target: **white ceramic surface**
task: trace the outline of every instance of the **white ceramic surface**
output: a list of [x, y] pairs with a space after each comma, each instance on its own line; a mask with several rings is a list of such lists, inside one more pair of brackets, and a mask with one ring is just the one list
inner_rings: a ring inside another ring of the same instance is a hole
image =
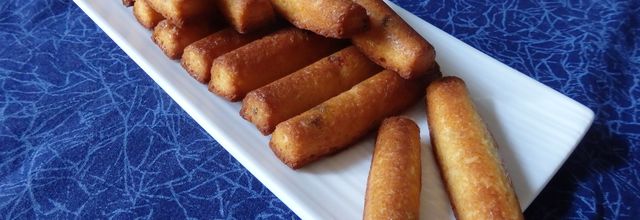
[[[276, 158], [268, 147], [269, 137], [262, 136], [254, 127], [239, 116], [240, 103], [230, 103], [208, 92], [206, 87], [193, 79], [182, 69], [178, 63], [167, 58], [150, 39], [150, 32], [139, 25], [133, 16], [130, 8], [123, 7], [119, 1], [93, 0], [75, 0], [76, 4], [100, 27], [162, 88], [213, 137], [232, 155], [290, 208], [303, 219], [360, 219], [362, 214], [366, 184], [374, 141], [371, 135], [363, 141], [336, 155], [296, 171], [289, 169]], [[593, 121], [594, 113], [584, 106], [488, 56], [395, 5], [389, 3], [400, 15], [436, 48], [438, 61], [445, 75], [456, 75], [465, 79], [478, 109], [498, 142], [504, 163], [511, 177], [522, 207], [526, 208], [539, 193], [568, 157]], [[432, 155], [423, 101], [405, 113], [420, 125], [423, 150], [423, 180], [421, 212], [422, 218], [437, 219], [452, 218], [452, 212]]]

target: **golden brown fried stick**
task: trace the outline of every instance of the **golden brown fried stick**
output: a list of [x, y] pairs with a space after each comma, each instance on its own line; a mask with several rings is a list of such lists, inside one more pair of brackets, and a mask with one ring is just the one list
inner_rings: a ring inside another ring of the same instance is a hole
[[313, 33], [295, 28], [288, 28], [276, 32], [246, 45], [217, 58], [213, 62], [211, 70], [211, 79], [209, 85], [209, 90], [231, 101], [237, 101], [241, 99], [249, 92], [291, 73], [316, 61], [340, 49], [344, 45], [342, 41], [322, 37]]
[[216, 17], [218, 13], [216, 10], [215, 1], [211, 0], [147, 0], [150, 6], [173, 24], [180, 27], [189, 22], [198, 22], [211, 21]]
[[264, 28], [275, 22], [276, 18], [274, 10], [269, 0], [217, 0], [218, 5], [221, 12], [235, 29], [237, 32], [244, 33], [253, 32]]
[[158, 13], [154, 10], [148, 5], [147, 0], [139, 0], [134, 3], [133, 9], [133, 13], [135, 17], [140, 24], [148, 29], [153, 29], [158, 23], [164, 19], [161, 14]]
[[385, 70], [358, 84], [351, 89], [299, 115], [277, 125], [270, 141], [270, 147], [278, 158], [293, 169], [297, 169], [322, 157], [343, 149], [358, 140], [376, 126], [384, 118], [404, 110], [415, 103], [424, 94], [425, 80], [409, 80], [402, 78], [396, 73], [389, 70]]
[[303, 112], [349, 89], [353, 86], [380, 71], [382, 69], [372, 62], [355, 48], [351, 46], [329, 56], [276, 81], [248, 93], [243, 102], [241, 113], [242, 117], [255, 124], [258, 129], [265, 135], [270, 134], [277, 124]]
[[403, 117], [392, 117], [384, 120], [379, 128], [369, 174], [365, 200], [364, 217], [362, 218], [366, 220], [373, 219], [419, 219], [420, 196], [421, 186], [421, 155], [419, 129], [415, 122], [410, 119]]
[[494, 140], [475, 108], [470, 98], [464, 82], [458, 77], [446, 77], [432, 83], [427, 90], [427, 115], [433, 149], [457, 219], [523, 219], [520, 207], [509, 178], [501, 163]]
[[349, 0], [308, 0], [304, 1], [296, 0], [271, 0], [276, 11], [297, 27], [308, 30], [327, 37], [340, 38], [346, 38], [358, 33], [365, 31], [368, 26], [368, 17], [365, 9]]
[[127, 7], [133, 6], [135, 2], [135, 0], [122, 0], [123, 5]]
[[417, 33], [388, 6], [381, 0], [353, 0], [365, 8], [370, 17], [370, 29], [363, 33], [353, 36], [352, 41], [366, 55], [376, 63], [386, 68], [398, 72], [403, 78], [414, 78], [425, 74], [435, 64], [435, 50], [428, 42]]
[[210, 22], [194, 23], [190, 23], [186, 24], [181, 27], [176, 26], [166, 20], [162, 20], [154, 29], [152, 39], [163, 51], [170, 59], [179, 59], [181, 56], [185, 47], [198, 40], [219, 29], [218, 25], [212, 24]]
[[184, 53], [181, 62], [182, 66], [197, 80], [203, 83], [208, 83], [210, 79], [211, 67], [214, 59], [224, 54], [236, 49], [264, 36], [264, 33], [246, 34], [241, 34], [237, 32], [232, 28], [227, 28], [210, 35], [191, 44], [184, 49]]

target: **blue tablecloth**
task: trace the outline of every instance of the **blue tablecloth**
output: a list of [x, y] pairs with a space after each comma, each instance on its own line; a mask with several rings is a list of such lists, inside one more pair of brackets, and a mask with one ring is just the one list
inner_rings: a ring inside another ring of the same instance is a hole
[[[294, 218], [294, 214], [223, 149], [176, 104], [70, 0], [43, 0], [33, 1], [3, 0], [0, 6], [0, 218], [161, 218]], [[575, 218], [580, 219], [622, 219], [640, 216], [640, 0], [514, 1], [437, 0], [427, 1], [395, 0], [398, 4], [474, 47], [590, 107], [596, 114], [595, 123], [567, 162], [525, 213], [529, 219]]]

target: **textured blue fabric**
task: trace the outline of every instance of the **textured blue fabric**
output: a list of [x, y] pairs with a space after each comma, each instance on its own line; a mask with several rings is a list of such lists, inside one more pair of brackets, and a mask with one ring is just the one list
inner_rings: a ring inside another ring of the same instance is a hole
[[[76, 6], [68, 0], [48, 0], [30, 1], [0, 0], [0, 219], [61, 218], [239, 218], [296, 218], [294, 214], [223, 149], [182, 110]], [[579, 146], [559, 172], [525, 213], [529, 219], [631, 219], [640, 217], [640, 0], [533, 1], [445, 0], [423, 1], [395, 0], [398, 4], [474, 47], [588, 106], [596, 112], [595, 123]]]

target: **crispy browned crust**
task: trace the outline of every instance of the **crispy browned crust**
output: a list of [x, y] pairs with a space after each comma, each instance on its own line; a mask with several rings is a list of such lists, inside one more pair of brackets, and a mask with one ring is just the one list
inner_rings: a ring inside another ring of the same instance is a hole
[[133, 6], [135, 2], [135, 0], [122, 0], [123, 5], [127, 7]]
[[299, 115], [277, 125], [270, 142], [270, 147], [280, 160], [292, 168], [296, 169], [325, 156], [343, 149], [356, 141], [378, 125], [382, 119], [404, 110], [415, 103], [424, 94], [425, 80], [409, 80], [402, 78], [392, 71], [385, 70], [358, 84], [351, 89]]
[[151, 8], [146, 1], [147, 0], [139, 0], [134, 3], [133, 9], [133, 13], [138, 22], [143, 26], [148, 29], [153, 29], [158, 23], [164, 19], [161, 14], [160, 14]]
[[307, 31], [294, 28], [286, 28], [243, 46], [217, 58], [213, 62], [211, 70], [211, 79], [209, 85], [209, 90], [230, 101], [239, 101], [249, 92], [276, 80], [312, 63], [338, 50], [344, 46], [344, 42], [319, 36]]
[[364, 215], [363, 219], [419, 219], [420, 196], [421, 186], [421, 155], [419, 129], [415, 122], [410, 119], [403, 117], [392, 117], [384, 120], [379, 129], [375, 148], [372, 159], [371, 168], [369, 173], [365, 201]]
[[276, 16], [270, 1], [268, 0], [217, 0], [220, 12], [222, 13], [235, 30], [241, 33], [246, 33], [253, 32], [264, 29], [276, 21]]
[[194, 23], [185, 24], [181, 27], [176, 26], [166, 20], [163, 20], [155, 27], [152, 35], [152, 39], [170, 59], [180, 59], [184, 49], [188, 45], [198, 40], [219, 29], [218, 25], [212, 24], [210, 22]]
[[242, 117], [251, 122], [266, 136], [274, 130], [276, 125], [317, 105], [328, 99], [337, 95], [349, 89], [353, 86], [380, 71], [381, 67], [372, 62], [355, 48], [351, 46], [329, 56], [289, 75], [253, 91], [247, 94], [243, 102], [241, 113]]
[[361, 6], [352, 2], [351, 0], [308, 0], [304, 1], [296, 0], [272, 0], [273, 5], [277, 12], [297, 27], [308, 30], [327, 37], [338, 38], [347, 38], [364, 31], [368, 28], [369, 20], [365, 9]]
[[487, 128], [477, 112], [471, 100], [463, 80], [456, 77], [446, 77], [432, 83], [426, 91], [427, 117], [431, 134], [433, 149], [455, 213], [458, 219], [523, 219], [519, 204], [509, 178], [498, 154], [496, 144]]
[[193, 22], [198, 23], [215, 20], [219, 14], [216, 9], [215, 1], [209, 0], [147, 0], [150, 6], [156, 11], [161, 14], [170, 22], [174, 25], [180, 27], [187, 23]]
[[241, 34], [237, 32], [232, 28], [227, 28], [210, 35], [191, 44], [184, 49], [184, 53], [181, 60], [181, 64], [189, 73], [193, 77], [197, 80], [203, 83], [208, 83], [210, 79], [211, 67], [214, 59], [224, 54], [247, 44], [265, 35], [264, 33], [246, 34]]
[[398, 72], [403, 78], [414, 78], [426, 74], [432, 67], [435, 62], [435, 51], [431, 44], [424, 39], [403, 20], [387, 5], [381, 0], [353, 0], [365, 8], [370, 17], [370, 29], [363, 33], [353, 36], [352, 41], [362, 52], [375, 62], [380, 65], [386, 68]]

